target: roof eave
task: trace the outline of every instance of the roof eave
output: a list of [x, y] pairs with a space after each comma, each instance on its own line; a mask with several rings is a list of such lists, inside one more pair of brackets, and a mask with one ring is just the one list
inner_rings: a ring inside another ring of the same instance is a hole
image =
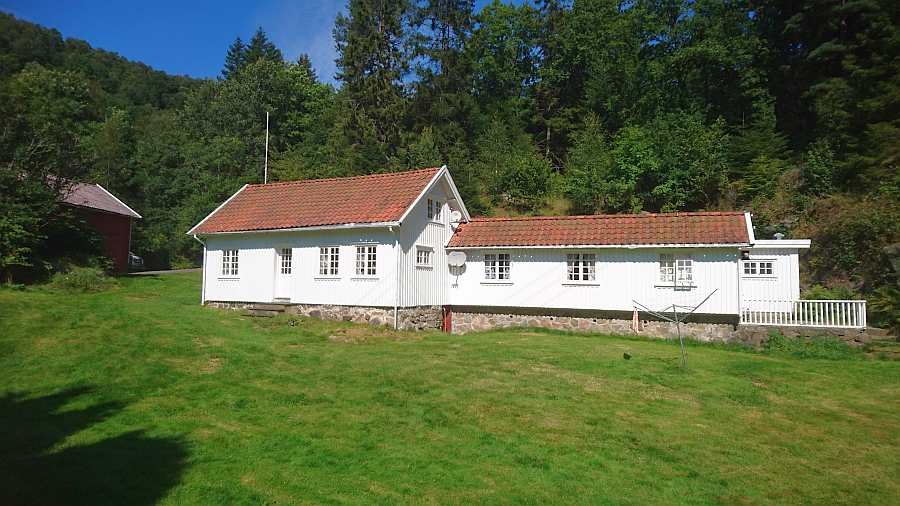
[[398, 221], [389, 221], [385, 222], [355, 223], [315, 226], [271, 229], [261, 229], [228, 231], [206, 232], [189, 232], [190, 235], [205, 236], [248, 234], [280, 233], [293, 232], [306, 232], [335, 230], [369, 228], [383, 228], [398, 227], [401, 223]]
[[468, 250], [491, 249], [626, 249], [681, 248], [742, 248], [751, 246], [751, 243], [684, 243], [676, 244], [672, 243], [650, 244], [607, 244], [603, 245], [591, 244], [569, 244], [547, 245], [488, 245], [466, 246], [445, 246], [449, 250]]
[[215, 214], [239, 194], [250, 185], [245, 183], [240, 189], [222, 203], [188, 231], [185, 235], [199, 235], [194, 232], [198, 228], [211, 217]]
[[[135, 218], [142, 219], [142, 216], [126, 204], [113, 194], [106, 189], [100, 184], [95, 185], [104, 192], [111, 197], [117, 202], [124, 207], [131, 213], [132, 213], [131, 217]], [[117, 213], [120, 214], [125, 214], [123, 213]]]

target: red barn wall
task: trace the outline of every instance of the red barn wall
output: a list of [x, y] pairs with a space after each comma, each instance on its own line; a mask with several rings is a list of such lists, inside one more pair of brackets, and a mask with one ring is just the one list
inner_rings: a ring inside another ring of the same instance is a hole
[[80, 209], [82, 214], [87, 222], [97, 230], [103, 237], [104, 254], [113, 261], [116, 272], [128, 272], [128, 256], [130, 244], [131, 226], [131, 218], [127, 216], [86, 209]]

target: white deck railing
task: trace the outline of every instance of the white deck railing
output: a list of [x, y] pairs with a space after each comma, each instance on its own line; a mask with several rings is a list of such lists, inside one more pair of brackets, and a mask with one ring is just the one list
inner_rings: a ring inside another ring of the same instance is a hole
[[866, 328], [866, 300], [745, 300], [742, 304], [740, 319], [740, 324], [755, 325], [847, 328]]

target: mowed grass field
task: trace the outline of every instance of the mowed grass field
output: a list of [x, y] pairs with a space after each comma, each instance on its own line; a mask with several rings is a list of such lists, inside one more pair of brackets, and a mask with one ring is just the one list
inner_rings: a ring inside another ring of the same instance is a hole
[[896, 504], [900, 498], [900, 362], [865, 358], [822, 360], [696, 345], [688, 348], [688, 369], [680, 369], [678, 347], [669, 342], [521, 330], [451, 336], [438, 333], [392, 334], [344, 324], [286, 317], [258, 319], [200, 306], [198, 274], [121, 279], [112, 291], [84, 294], [45, 288], [0, 292], [0, 504], [228, 504], [397, 503], [836, 504]]

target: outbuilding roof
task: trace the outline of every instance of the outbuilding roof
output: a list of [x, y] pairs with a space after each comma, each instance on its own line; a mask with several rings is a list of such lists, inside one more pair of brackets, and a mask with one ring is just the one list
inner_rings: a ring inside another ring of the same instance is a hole
[[279, 230], [323, 226], [399, 222], [406, 211], [442, 169], [437, 167], [418, 170], [360, 176], [247, 185], [240, 190], [188, 233], [195, 234], [207, 234], [249, 231]]
[[450, 248], [503, 247], [607, 246], [696, 245], [732, 245], [747, 244], [751, 242], [747, 216], [742, 212], [683, 212], [675, 213], [537, 217], [477, 218], [460, 225], [448, 244]]
[[100, 185], [89, 183], [74, 183], [68, 189], [63, 197], [62, 201], [67, 204], [79, 207], [94, 209], [106, 212], [128, 216], [134, 218], [141, 218], [140, 215]]

